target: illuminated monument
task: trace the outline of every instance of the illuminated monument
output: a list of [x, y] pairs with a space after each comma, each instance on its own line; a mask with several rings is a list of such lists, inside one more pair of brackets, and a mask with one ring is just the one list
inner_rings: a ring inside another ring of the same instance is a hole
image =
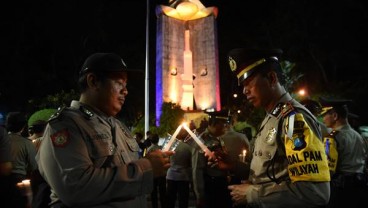
[[217, 40], [217, 28], [216, 19], [218, 11], [216, 7], [210, 7], [206, 8], [199, 0], [192, 0], [182, 1], [177, 0], [175, 1], [170, 1], [168, 6], [161, 5], [156, 7], [157, 23], [156, 58], [156, 120], [158, 121], [161, 114], [161, 109], [163, 102], [172, 102], [180, 105], [182, 109], [188, 112], [193, 112], [199, 110], [210, 109], [221, 110], [219, 83], [218, 49]]

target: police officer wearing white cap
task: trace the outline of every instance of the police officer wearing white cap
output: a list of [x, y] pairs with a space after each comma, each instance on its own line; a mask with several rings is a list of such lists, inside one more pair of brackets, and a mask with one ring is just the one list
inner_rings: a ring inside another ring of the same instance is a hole
[[283, 50], [277, 49], [270, 50], [238, 48], [230, 51], [228, 57], [230, 67], [237, 77], [239, 84], [243, 86], [243, 91], [248, 101], [256, 107], [264, 109], [267, 113], [256, 135], [250, 168], [249, 179], [243, 184], [229, 186], [233, 200], [238, 204], [246, 204], [250, 207], [296, 207], [300, 208], [313, 207], [322, 207], [327, 204], [330, 196], [330, 189], [329, 184], [330, 178], [327, 160], [322, 141], [321, 133], [316, 118], [302, 105], [290, 96], [283, 86], [284, 81], [279, 60]]
[[44, 137], [37, 156], [38, 167], [41, 174], [51, 187], [51, 207], [133, 207], [142, 208], [147, 206], [146, 195], [152, 192], [154, 177], [162, 174], [169, 166], [169, 157], [173, 152], [162, 152], [158, 150], [151, 153], [144, 158], [139, 159], [139, 147], [128, 128], [114, 117], [121, 109], [128, 93], [127, 86], [127, 68], [124, 62], [118, 55], [111, 53], [95, 53], [87, 58], [79, 74], [79, 84], [81, 92], [80, 101], [72, 101], [71, 106], [58, 111], [49, 122], [44, 133]]

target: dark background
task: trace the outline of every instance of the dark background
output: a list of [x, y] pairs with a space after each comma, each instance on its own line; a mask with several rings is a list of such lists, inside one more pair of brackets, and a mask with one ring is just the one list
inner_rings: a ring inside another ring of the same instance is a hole
[[[123, 110], [127, 114], [138, 111], [144, 114], [144, 75], [146, 55], [146, 0], [89, 0], [72, 0], [56, 1], [50, 0], [28, 1], [8, 1], [6, 6], [1, 6], [1, 22], [0, 55], [1, 59], [0, 88], [0, 112], [4, 112], [27, 109], [29, 99], [40, 99], [48, 95], [75, 88], [76, 75], [85, 58], [93, 52], [114, 52], [122, 56], [128, 66], [140, 72], [130, 76], [128, 100]], [[246, 0], [202, 0], [205, 6], [216, 6], [219, 10], [217, 21], [218, 30], [219, 62], [221, 77], [220, 83], [222, 106], [227, 105], [233, 92], [237, 91], [236, 81], [228, 68], [226, 54], [231, 48], [252, 46], [281, 48], [284, 52], [283, 58], [296, 64], [295, 72], [304, 74], [294, 88], [306, 87], [311, 96], [330, 95], [353, 99], [352, 112], [360, 116], [360, 123], [368, 124], [365, 100], [367, 96], [368, 75], [366, 66], [368, 39], [368, 14], [366, 1], [350, 0], [329, 1], [325, 0], [279, 0], [275, 1], [265, 0], [250, 1]], [[149, 60], [150, 104], [151, 115], [154, 111], [155, 96], [155, 37], [156, 25], [155, 6], [162, 4], [167, 5], [168, 0], [150, 0]]]

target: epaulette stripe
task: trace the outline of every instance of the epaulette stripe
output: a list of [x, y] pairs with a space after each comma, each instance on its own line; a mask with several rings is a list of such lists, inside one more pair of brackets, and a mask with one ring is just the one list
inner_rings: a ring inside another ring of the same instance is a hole
[[289, 115], [293, 115], [290, 113], [294, 112], [293, 114], [295, 114], [294, 108], [289, 102], [287, 103], [285, 103], [282, 107], [280, 115], [283, 119], [284, 118]]
[[271, 115], [276, 116], [274, 117], [278, 117], [280, 115], [283, 104], [284, 103], [280, 103], [278, 104], [277, 104], [275, 108], [272, 110]]
[[79, 110], [85, 115], [89, 118], [93, 117], [94, 113], [86, 108], [82, 106], [80, 106]]
[[59, 107], [57, 111], [52, 115], [50, 117], [48, 120], [48, 122], [49, 122], [56, 119], [60, 116], [62, 111], [66, 108], [64, 105], [63, 107]]

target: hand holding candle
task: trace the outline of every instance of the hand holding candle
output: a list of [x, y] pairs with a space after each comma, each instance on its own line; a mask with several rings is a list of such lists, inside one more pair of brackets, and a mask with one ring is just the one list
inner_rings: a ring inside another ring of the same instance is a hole
[[186, 124], [184, 124], [183, 127], [195, 141], [199, 146], [205, 154], [207, 156], [211, 158], [214, 158], [214, 154], [210, 151], [206, 145], [204, 145], [202, 141], [190, 130]]

